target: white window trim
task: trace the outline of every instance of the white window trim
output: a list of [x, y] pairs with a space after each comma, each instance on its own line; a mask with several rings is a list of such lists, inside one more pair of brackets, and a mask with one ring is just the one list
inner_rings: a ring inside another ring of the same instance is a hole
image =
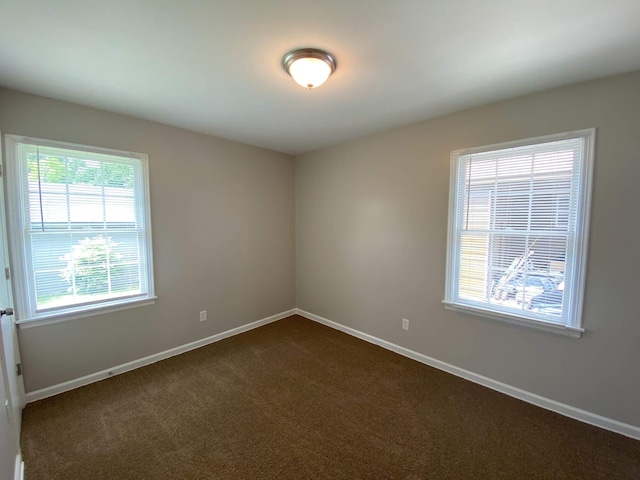
[[[7, 189], [7, 200], [6, 204], [9, 230], [9, 242], [16, 317], [14, 322], [22, 328], [62, 322], [153, 304], [157, 298], [155, 294], [154, 281], [150, 203], [148, 155], [142, 153], [103, 148], [68, 142], [64, 142], [12, 134], [3, 135], [5, 150], [5, 178]], [[94, 153], [136, 158], [140, 160], [143, 179], [142, 183], [147, 243], [146, 248], [148, 279], [148, 293], [144, 295], [127, 296], [119, 299], [107, 300], [97, 304], [87, 305], [76, 305], [30, 316], [23, 315], [28, 311], [28, 284], [25, 275], [27, 265], [25, 248], [20, 233], [24, 220], [25, 210], [22, 203], [24, 197], [23, 186], [16, 171], [16, 145], [20, 142], [33, 142], [43, 146], [74, 149]]]
[[[467, 314], [579, 338], [585, 330], [582, 326], [582, 318], [586, 277], [586, 268], [587, 258], [595, 147], [596, 127], [537, 137], [453, 151], [450, 158], [450, 174], [446, 273], [445, 298], [442, 302], [445, 308]], [[453, 278], [454, 266], [458, 254], [455, 232], [455, 210], [458, 193], [457, 164], [459, 156], [497, 150], [571, 139], [585, 137], [582, 175], [578, 189], [579, 202], [576, 222], [575, 265], [572, 287], [572, 298], [576, 299], [568, 307], [568, 324], [555, 323], [523, 317], [518, 315], [492, 311], [485, 308], [455, 301], [454, 285], [457, 280]]]

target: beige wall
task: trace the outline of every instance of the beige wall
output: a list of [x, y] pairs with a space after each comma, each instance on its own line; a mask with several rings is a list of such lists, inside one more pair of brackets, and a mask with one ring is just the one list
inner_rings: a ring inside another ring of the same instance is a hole
[[[27, 392], [32, 391], [73, 379], [193, 341], [294, 308], [294, 159], [289, 156], [163, 125], [35, 96], [0, 89], [0, 128], [3, 132], [146, 153], [150, 159], [151, 208], [156, 292], [158, 299], [155, 305], [61, 323], [19, 330], [19, 337]], [[208, 321], [199, 323], [199, 310], [208, 310]]]
[[[549, 398], [640, 427], [640, 309], [637, 302], [640, 295], [640, 201], [640, 76], [638, 72], [493, 104], [391, 131], [298, 157], [296, 161], [296, 234], [297, 306], [302, 309], [454, 365]], [[580, 340], [444, 310], [441, 301], [444, 295], [449, 169], [449, 154], [453, 150], [590, 127], [598, 127], [584, 321], [587, 332]], [[400, 329], [403, 316], [411, 320], [411, 331]]]

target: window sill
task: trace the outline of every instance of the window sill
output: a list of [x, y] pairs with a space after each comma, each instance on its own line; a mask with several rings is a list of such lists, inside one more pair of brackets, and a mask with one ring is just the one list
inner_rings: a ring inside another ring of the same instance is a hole
[[69, 309], [62, 312], [57, 312], [32, 318], [22, 319], [15, 321], [16, 325], [21, 329], [30, 328], [58, 323], [119, 311], [150, 305], [154, 304], [157, 298], [155, 295], [151, 297], [146, 297], [114, 302], [91, 308], [82, 307], [75, 309]]
[[499, 313], [459, 304], [443, 300], [444, 308], [463, 313], [499, 321], [530, 328], [559, 334], [576, 338], [580, 338], [585, 330], [581, 328], [573, 327], [525, 318], [514, 315]]

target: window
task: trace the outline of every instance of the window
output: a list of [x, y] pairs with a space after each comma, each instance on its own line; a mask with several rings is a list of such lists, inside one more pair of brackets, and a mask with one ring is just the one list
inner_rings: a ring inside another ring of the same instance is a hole
[[582, 299], [586, 262], [593, 152], [595, 129], [591, 129], [510, 143], [452, 152], [445, 307], [577, 336], [582, 332], [581, 323]]
[[108, 150], [37, 139], [6, 135], [8, 167], [8, 191], [11, 243], [19, 322], [86, 315], [154, 301], [148, 185], [148, 160], [146, 155]]

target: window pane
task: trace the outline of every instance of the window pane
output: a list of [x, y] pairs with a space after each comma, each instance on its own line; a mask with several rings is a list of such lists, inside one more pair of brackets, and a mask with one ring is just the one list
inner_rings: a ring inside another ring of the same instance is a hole
[[116, 241], [112, 236], [98, 235], [89, 237], [83, 234], [40, 234], [32, 234], [32, 246], [37, 308], [42, 309], [79, 304], [104, 298], [141, 293], [140, 262], [137, 234], [118, 235], [120, 241]]

